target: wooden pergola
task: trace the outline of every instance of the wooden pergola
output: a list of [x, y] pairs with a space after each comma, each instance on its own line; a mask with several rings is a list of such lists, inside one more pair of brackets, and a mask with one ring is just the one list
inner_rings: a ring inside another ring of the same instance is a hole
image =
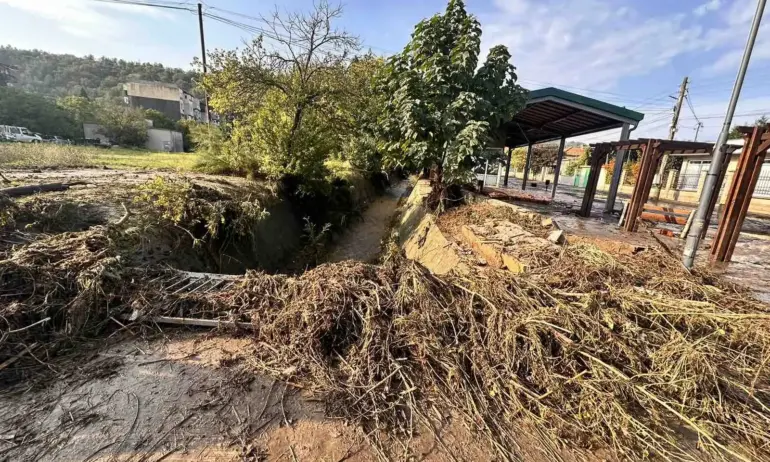
[[[730, 261], [742, 228], [761, 170], [762, 165], [770, 148], [770, 126], [760, 127], [740, 127], [739, 130], [743, 133], [745, 142], [738, 163], [728, 194], [725, 206], [719, 218], [719, 225], [711, 249], [711, 261], [718, 262]], [[726, 160], [716, 187], [718, 192], [723, 181], [730, 156], [726, 156]], [[712, 202], [716, 203], [719, 194], [714, 194]], [[703, 234], [709, 225], [707, 221]], [[713, 207], [708, 211], [713, 212]]]
[[[638, 139], [622, 141], [591, 144], [590, 171], [579, 215], [586, 217], [590, 215], [597, 188], [600, 171], [608, 155], [614, 152], [639, 151], [641, 160], [639, 175], [626, 213], [624, 228], [629, 231], [635, 231], [637, 227], [637, 218], [641, 215], [644, 205], [648, 199], [655, 175], [662, 157], [667, 154], [707, 154], [712, 152], [714, 147], [713, 143], [652, 139]], [[726, 145], [728, 164], [731, 155], [739, 146]], [[721, 170], [721, 179], [725, 176], [727, 163]], [[711, 213], [716, 205], [716, 197], [710, 205]]]

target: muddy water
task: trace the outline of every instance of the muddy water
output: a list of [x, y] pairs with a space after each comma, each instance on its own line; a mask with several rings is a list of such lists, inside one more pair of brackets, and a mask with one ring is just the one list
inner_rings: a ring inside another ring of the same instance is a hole
[[339, 238], [327, 257], [327, 262], [337, 262], [347, 260], [354, 260], [368, 262], [376, 260], [380, 252], [382, 243], [387, 236], [392, 219], [397, 209], [399, 200], [409, 192], [409, 182], [405, 180], [393, 186], [382, 196], [378, 197], [366, 210], [363, 215], [362, 220], [354, 224]]

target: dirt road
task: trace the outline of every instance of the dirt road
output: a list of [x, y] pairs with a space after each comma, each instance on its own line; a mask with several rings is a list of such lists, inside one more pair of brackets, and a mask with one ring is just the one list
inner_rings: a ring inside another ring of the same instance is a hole
[[387, 236], [392, 218], [396, 211], [400, 198], [407, 194], [410, 189], [408, 181], [404, 180], [389, 188], [386, 193], [375, 200], [364, 213], [361, 221], [354, 224], [341, 236], [327, 257], [327, 262], [337, 262], [347, 260], [354, 260], [368, 262], [374, 260], [378, 257], [383, 239]]

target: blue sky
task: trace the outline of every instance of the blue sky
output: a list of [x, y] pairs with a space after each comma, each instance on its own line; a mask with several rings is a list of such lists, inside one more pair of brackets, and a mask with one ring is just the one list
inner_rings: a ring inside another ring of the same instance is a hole
[[[674, 96], [685, 74], [691, 78], [690, 102], [704, 125], [699, 140], [709, 140], [717, 137], [757, 0], [466, 0], [466, 7], [480, 19], [483, 31], [482, 52], [499, 43], [509, 46], [523, 86], [533, 89], [552, 85], [646, 113], [646, 119], [633, 136], [667, 136]], [[162, 63], [185, 68], [200, 51], [196, 18], [191, 12], [102, 3], [92, 0], [0, 0], [0, 44], [80, 55], [88, 54]], [[444, 9], [445, 0], [346, 0], [340, 26], [359, 36], [366, 47], [381, 55], [402, 49], [416, 22]], [[753, 121], [763, 112], [770, 115], [770, 13], [766, 13], [738, 110], [737, 122]], [[308, 10], [313, 0], [204, 0], [206, 12], [257, 25], [249, 19], [222, 12], [228, 10], [252, 16], [269, 13], [276, 8], [283, 11]], [[248, 32], [207, 19], [206, 30], [208, 48], [235, 48], [251, 38]], [[693, 139], [696, 121], [687, 105], [682, 113], [678, 139]], [[615, 131], [582, 138], [587, 141], [617, 139]], [[180, 1], [194, 7], [196, 0]]]

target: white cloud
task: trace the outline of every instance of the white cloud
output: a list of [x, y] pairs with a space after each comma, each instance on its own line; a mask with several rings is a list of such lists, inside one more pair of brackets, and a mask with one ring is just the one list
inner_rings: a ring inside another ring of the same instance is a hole
[[129, 19], [126, 15], [139, 15], [167, 19], [174, 18], [167, 12], [159, 9], [144, 6], [126, 5], [98, 2], [91, 0], [0, 0], [0, 5], [4, 4], [12, 8], [26, 12], [53, 22], [62, 30], [72, 35], [79, 37], [100, 39], [109, 38], [116, 38], [128, 32], [127, 23]]
[[648, 74], [686, 53], [700, 50], [709, 45], [703, 28], [683, 14], [654, 16], [640, 14], [631, 7], [618, 8], [616, 2], [608, 0], [495, 0], [495, 12], [479, 15], [483, 28], [483, 48], [499, 43], [508, 45], [523, 81], [551, 82], [563, 85], [577, 85], [599, 89], [611, 88], [624, 77]]
[[721, 0], [710, 0], [700, 5], [694, 9], [693, 13], [697, 16], [703, 16], [711, 12], [718, 10], [721, 6]]
[[[698, 133], [698, 141], [713, 141], [717, 139], [723, 123], [728, 101], [724, 98], [719, 99], [699, 101], [697, 105], [698, 114], [703, 125]], [[740, 98], [732, 125], [751, 125], [762, 115], [770, 116], [770, 96]], [[669, 135], [669, 127], [672, 119], [670, 114], [658, 114], [646, 117], [631, 135], [632, 138], [652, 138], [667, 139]], [[679, 120], [679, 129], [676, 136], [677, 140], [694, 140], [697, 121], [689, 111], [683, 111]], [[620, 130], [610, 130], [603, 132], [574, 138], [574, 140], [589, 143], [619, 140]]]
[[[750, 27], [756, 8], [756, 0], [735, 0], [726, 13], [723, 20], [723, 24], [711, 31], [709, 35], [710, 47], [723, 50], [721, 54], [714, 62], [703, 67], [700, 71], [707, 75], [711, 75], [736, 72], [743, 54]], [[770, 26], [766, 23], [770, 18], [767, 8], [763, 16], [763, 20], [751, 58], [753, 64], [761, 61], [770, 60]]]

